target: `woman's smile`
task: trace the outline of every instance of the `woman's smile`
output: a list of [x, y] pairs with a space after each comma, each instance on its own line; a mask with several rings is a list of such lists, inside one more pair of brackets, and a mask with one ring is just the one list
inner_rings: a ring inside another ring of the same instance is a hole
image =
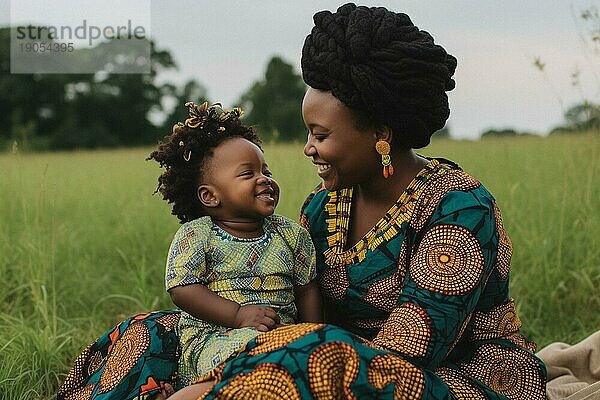
[[328, 176], [332, 169], [330, 164], [319, 163], [315, 163], [315, 164], [317, 167], [317, 172], [320, 178], [321, 176], [322, 180], [324, 177]]

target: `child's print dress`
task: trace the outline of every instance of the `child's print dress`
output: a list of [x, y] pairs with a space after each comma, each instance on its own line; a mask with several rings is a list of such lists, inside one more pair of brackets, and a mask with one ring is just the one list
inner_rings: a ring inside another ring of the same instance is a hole
[[[266, 305], [274, 308], [280, 318], [281, 324], [296, 323], [297, 311], [294, 301], [294, 286], [307, 285], [315, 276], [315, 251], [308, 232], [298, 224], [282, 216], [274, 215], [266, 218], [263, 226], [264, 234], [258, 238], [246, 239], [234, 237], [214, 224], [209, 217], [202, 217], [182, 225], [172, 241], [166, 267], [166, 289], [191, 284], [201, 284], [221, 296], [242, 305]], [[260, 333], [254, 328], [234, 329], [203, 321], [183, 312], [178, 325], [181, 354], [179, 365], [178, 387], [184, 387], [223, 362]]]

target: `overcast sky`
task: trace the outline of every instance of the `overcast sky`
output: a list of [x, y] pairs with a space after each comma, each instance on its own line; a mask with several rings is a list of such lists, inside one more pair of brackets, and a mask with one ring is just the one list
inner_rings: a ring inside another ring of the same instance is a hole
[[[356, 4], [384, 6], [395, 11], [407, 13], [418, 27], [431, 33], [435, 40], [459, 60], [456, 74], [457, 88], [449, 93], [451, 110], [449, 124], [453, 137], [472, 138], [489, 128], [511, 128], [542, 133], [561, 123], [564, 109], [585, 98], [596, 101], [600, 100], [600, 54], [592, 54], [584, 48], [579, 34], [586, 31], [578, 13], [595, 2], [578, 0], [476, 0], [451, 1], [443, 0], [416, 0], [388, 1], [364, 1]], [[279, 55], [298, 68], [303, 40], [312, 27], [312, 14], [323, 9], [334, 10], [344, 2], [307, 0], [301, 1], [270, 0], [228, 1], [189, 0], [185, 1], [131, 0], [123, 3], [112, 0], [92, 3], [51, 1], [52, 9], [43, 13], [49, 21], [29, 21], [37, 23], [68, 19], [75, 20], [104, 12], [109, 19], [117, 14], [137, 18], [150, 18], [151, 34], [159, 47], [170, 51], [179, 66], [179, 71], [162, 78], [180, 82], [194, 77], [207, 88], [210, 99], [231, 107], [243, 92], [256, 80], [262, 77], [266, 63], [271, 56]], [[0, 0], [0, 25], [7, 25], [10, 21], [10, 1]], [[570, 82], [570, 74], [580, 70], [580, 86], [574, 88]], [[540, 73], [532, 64], [537, 56], [545, 62], [545, 73]], [[31, 4], [32, 12], [39, 7], [31, 0], [18, 0], [19, 9]]]

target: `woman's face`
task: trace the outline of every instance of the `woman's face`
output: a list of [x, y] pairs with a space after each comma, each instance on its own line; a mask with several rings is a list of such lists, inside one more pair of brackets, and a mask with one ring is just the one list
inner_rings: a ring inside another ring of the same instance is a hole
[[312, 162], [317, 166], [317, 172], [323, 181], [326, 189], [332, 191], [366, 182], [372, 178], [374, 173], [380, 173], [379, 159], [374, 147], [376, 142], [376, 133], [374, 128], [359, 130], [352, 111], [329, 92], [309, 88], [304, 97], [302, 105], [302, 113], [305, 124], [308, 129], [308, 136], [304, 151], [306, 156], [312, 158]]

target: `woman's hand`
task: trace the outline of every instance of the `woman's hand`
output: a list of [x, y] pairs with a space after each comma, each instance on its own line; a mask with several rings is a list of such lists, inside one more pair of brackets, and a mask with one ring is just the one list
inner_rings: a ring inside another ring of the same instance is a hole
[[236, 314], [234, 322], [236, 328], [249, 327], [253, 327], [262, 332], [265, 332], [275, 328], [280, 321], [278, 316], [272, 308], [264, 306], [250, 305], [243, 305], [245, 306], [240, 306]]

